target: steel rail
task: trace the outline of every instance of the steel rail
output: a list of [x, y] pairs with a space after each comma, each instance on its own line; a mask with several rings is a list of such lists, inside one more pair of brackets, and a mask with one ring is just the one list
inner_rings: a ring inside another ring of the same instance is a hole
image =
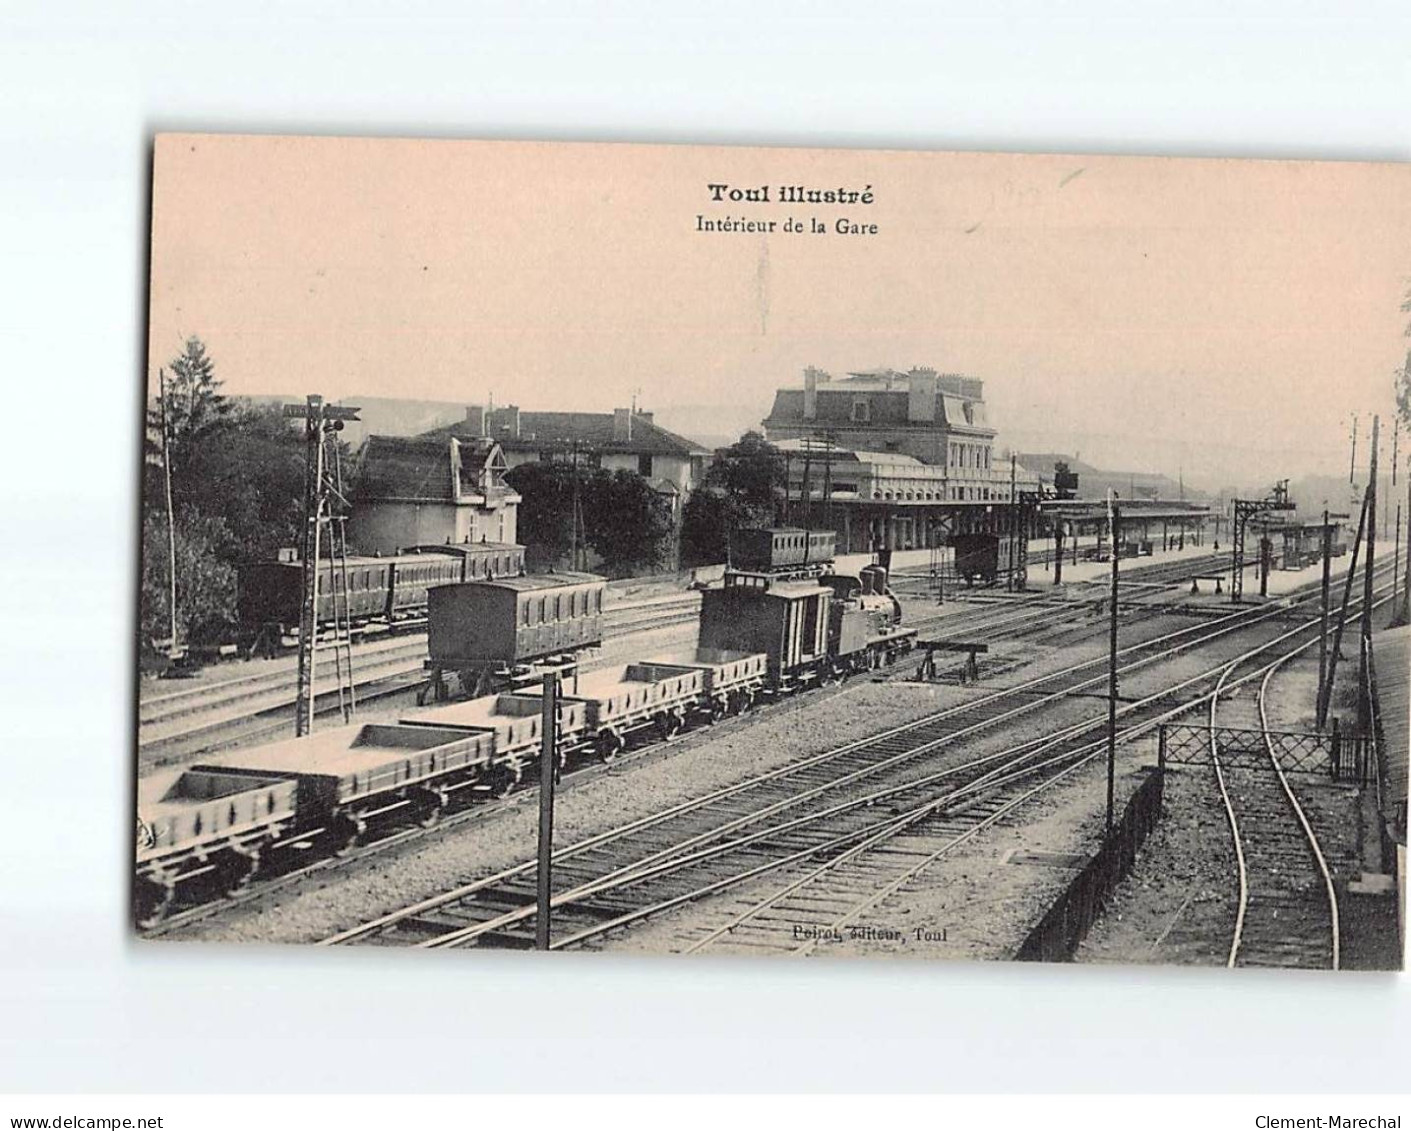
[[[906, 825], [965, 794], [1027, 776], [1044, 767], [1079, 756], [1070, 751], [1038, 766], [1016, 767], [1036, 753], [1100, 726], [1104, 720], [1096, 719], [1081, 723], [1040, 742], [1038, 752], [1032, 740], [965, 767], [1009, 756], [1011, 761], [941, 799], [935, 799], [901, 817], [855, 830], [825, 842], [749, 868], [745, 872], [714, 880], [685, 894], [635, 910], [555, 942], [551, 948], [556, 950], [695, 898], [700, 897], [856, 839], [859, 835], [890, 837]], [[596, 895], [735, 851], [748, 844], [777, 835], [786, 829], [774, 828], [681, 858], [661, 859], [681, 850], [678, 844], [654, 854], [649, 868], [640, 861], [616, 869], [610, 876], [597, 878], [556, 896], [550, 906], [565, 907]], [[434, 949], [455, 946], [531, 918], [537, 911], [528, 905], [454, 930], [417, 944], [421, 948]], [[1223, 663], [1123, 709], [1126, 716], [1195, 683], [1221, 673], [1227, 664]], [[850, 801], [790, 822], [788, 829], [816, 823], [840, 812], [875, 804], [878, 794]], [[1260, 652], [1312, 626], [1310, 621], [1255, 649]], [[920, 783], [914, 781], [882, 791], [885, 796], [916, 789]], [[925, 785], [958, 772], [954, 768], [925, 779]], [[1187, 643], [1155, 659], [1164, 659], [1193, 645]], [[721, 830], [715, 829], [705, 839], [717, 839]], [[1190, 707], [1185, 704], [1173, 713], [1182, 713]], [[1004, 770], [1009, 776], [993, 778]], [[759, 818], [751, 813], [750, 823]]]
[[[961, 713], [983, 707], [1106, 662], [1106, 657], [1098, 657], [962, 703], [913, 721], [775, 769], [605, 831], [554, 852], [555, 861], [566, 860], [597, 847], [749, 790], [844, 756], [859, 749], [931, 726]], [[665, 852], [674, 852], [757, 821], [874, 772], [917, 757], [981, 729], [988, 729], [1070, 695], [1075, 688], [1068, 687], [1042, 698], [1036, 698], [960, 732], [953, 732], [827, 783], [711, 829], [684, 842], [625, 867], [646, 867]], [[536, 864], [531, 860], [376, 918], [321, 940], [318, 945], [341, 945], [381, 931], [401, 921], [462, 900], [478, 892], [528, 873]], [[1242, 630], [1283, 613], [1279, 607], [1252, 607], [1225, 615], [1213, 622], [1193, 625], [1123, 648], [1120, 655], [1151, 649], [1185, 637], [1200, 636], [1180, 648], [1199, 647], [1230, 632]], [[1127, 665], [1124, 672], [1167, 658], [1169, 650]], [[1103, 680], [1106, 676], [1098, 676], [1076, 685], [1082, 687]]]
[[[1063, 778], [1105, 750], [1105, 742], [1097, 742], [1068, 755], [1079, 759], [1004, 806], [905, 871], [901, 876], [854, 906], [827, 926], [838, 930], [889, 896], [945, 854], [966, 841], [1030, 798]], [[889, 833], [881, 834], [837, 857], [738, 914], [727, 923], [687, 949], [686, 953], [697, 952], [812, 882], [823, 877], [857, 855], [901, 832], [927, 814], [919, 810], [899, 821]], [[1316, 625], [1309, 622], [1253, 649], [1238, 657], [1124, 708], [1123, 713], [1128, 714], [1157, 701], [1194, 682], [1209, 678], [1219, 672], [1221, 686], [1229, 674], [1251, 658]], [[1119, 736], [1119, 742], [1124, 744], [1142, 736], [1161, 723], [1195, 709], [1207, 698], [1213, 698], [1216, 693], [1212, 691], [1157, 717], [1128, 728]], [[795, 953], [808, 954], [819, 944], [816, 938], [796, 948]], [[1081, 729], [1095, 730], [1104, 720], [1094, 719]], [[1028, 767], [1014, 777], [1028, 776], [1040, 767]], [[1258, 676], [1257, 672], [1230, 686], [1239, 685]], [[1057, 741], [1073, 735], [1071, 727], [1069, 735], [1054, 736]], [[1299, 645], [1299, 652], [1310, 645]]]
[[[1286, 796], [1312, 850], [1324, 883], [1331, 921], [1331, 968], [1335, 971], [1340, 970], [1340, 926], [1338, 901], [1331, 873], [1317, 837], [1279, 761], [1268, 722], [1267, 711], [1267, 694], [1269, 683], [1282, 663], [1268, 669], [1259, 689], [1258, 706], [1265, 744], [1271, 762]], [[1291, 653], [1284, 662], [1293, 657]]]
[[[1235, 967], [1242, 943], [1249, 899], [1248, 867], [1240, 827], [1220, 763], [1216, 733], [1216, 718], [1220, 688], [1216, 687], [1216, 695], [1211, 699], [1209, 724], [1212, 762], [1235, 849], [1239, 894], [1236, 917], [1226, 964], [1227, 969]], [[1303, 815], [1287, 784], [1272, 748], [1272, 741], [1264, 711], [1263, 690], [1261, 686], [1260, 701], [1261, 721], [1265, 743], [1296, 812], [1302, 821]], [[1320, 849], [1313, 838], [1314, 851], [1323, 871], [1323, 875], [1332, 904], [1334, 923], [1337, 915], [1335, 894], [1332, 889], [1332, 882]], [[1252, 674], [1270, 676], [1276, 668], [1317, 643], [1315, 638], [1294, 649], [1277, 663]], [[1373, 601], [1373, 610], [1390, 600], [1390, 595]], [[1359, 608], [1363, 602], [1360, 598], [1348, 608]], [[1305, 823], [1304, 832], [1312, 839], [1311, 829]], [[1339, 951], [1338, 943], [1334, 941], [1335, 962]]]

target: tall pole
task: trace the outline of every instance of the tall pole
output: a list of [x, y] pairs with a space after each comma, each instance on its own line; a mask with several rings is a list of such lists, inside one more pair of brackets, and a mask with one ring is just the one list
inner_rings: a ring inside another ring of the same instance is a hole
[[1397, 619], [1399, 624], [1411, 623], [1411, 475], [1407, 475], [1407, 512], [1408, 546], [1405, 565], [1405, 574], [1403, 579], [1401, 611]]
[[557, 707], [559, 672], [546, 671], [543, 678], [542, 691], [540, 804], [537, 873], [536, 949], [547, 951], [550, 947], [554, 789], [557, 773]]
[[1329, 519], [1329, 513], [1325, 506], [1323, 514], [1321, 601], [1319, 656], [1318, 705], [1323, 703], [1326, 692], [1328, 628], [1330, 605], [1330, 587], [1332, 532]]
[[1341, 644], [1345, 628], [1351, 593], [1355, 580], [1361, 546], [1368, 519], [1368, 497], [1365, 493], [1359, 515], [1359, 522], [1351, 553], [1351, 560], [1345, 582], [1339, 622], [1334, 634], [1333, 646], [1330, 653], [1328, 673], [1323, 697], [1317, 708], [1317, 724], [1320, 729], [1325, 724], [1340, 655]]
[[1119, 533], [1120, 512], [1113, 492], [1109, 491], [1109, 522], [1113, 543], [1113, 552], [1111, 556], [1111, 580], [1109, 634], [1107, 751], [1106, 836], [1109, 841], [1113, 835], [1115, 779], [1116, 733], [1118, 682], [1118, 621], [1119, 555], [1116, 550]]
[[1379, 417], [1374, 415], [1372, 432], [1368, 486], [1368, 503], [1369, 509], [1366, 536], [1366, 550], [1364, 580], [1364, 601], [1361, 621], [1363, 637], [1370, 638], [1372, 631], [1372, 609], [1373, 577], [1375, 562], [1377, 494]]
[[1350, 485], [1355, 486], [1355, 476], [1356, 454], [1359, 421], [1358, 416], [1354, 413], [1353, 420], [1351, 454], [1349, 480]]
[[314, 714], [317, 618], [319, 589], [319, 567], [323, 496], [323, 407], [321, 395], [308, 395], [306, 410], [306, 450], [305, 521], [303, 545], [303, 599], [301, 611], [295, 729], [298, 738], [310, 733]]
[[1373, 593], [1376, 535], [1379, 416], [1374, 416], [1373, 421], [1367, 492], [1368, 517], [1366, 535], [1366, 554], [1363, 587], [1363, 604], [1360, 621], [1359, 666], [1359, 728], [1365, 733], [1368, 725], [1367, 692], [1369, 677], [1367, 669], [1368, 649], [1372, 634], [1373, 610]]
[[1017, 456], [1011, 452], [1011, 463], [1009, 523], [1009, 580], [1008, 589], [1012, 591], [1016, 590], [1017, 542], [1017, 529], [1019, 517], [1016, 488], [1017, 484]]
[[168, 422], [164, 369], [159, 368], [159, 412], [162, 435], [162, 458], [164, 474], [165, 501], [168, 522], [170, 633], [169, 655], [175, 655], [178, 647], [177, 582], [177, 570], [171, 469], [170, 438]]

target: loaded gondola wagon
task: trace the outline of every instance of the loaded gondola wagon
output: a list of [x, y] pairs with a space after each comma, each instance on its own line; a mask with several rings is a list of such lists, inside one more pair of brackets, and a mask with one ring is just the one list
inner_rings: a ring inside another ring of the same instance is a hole
[[702, 701], [699, 706], [712, 722], [727, 714], [741, 712], [749, 707], [765, 684], [767, 676], [767, 657], [762, 653], [749, 653], [701, 647], [694, 650], [668, 654], [642, 661], [638, 668], [649, 673], [655, 670], [667, 672], [674, 668], [698, 669], [702, 674]]
[[586, 709], [586, 726], [597, 753], [604, 761], [611, 761], [632, 736], [650, 728], [661, 738], [670, 738], [685, 726], [689, 715], [709, 702], [705, 687], [705, 668], [699, 665], [678, 665], [657, 661], [648, 661], [579, 675], [575, 688], [565, 694], [568, 700], [582, 703]]

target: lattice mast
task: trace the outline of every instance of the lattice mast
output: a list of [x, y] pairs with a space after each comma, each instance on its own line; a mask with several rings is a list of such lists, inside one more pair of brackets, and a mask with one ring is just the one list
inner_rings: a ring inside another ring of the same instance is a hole
[[[302, 550], [302, 597], [299, 639], [295, 736], [310, 734], [315, 711], [317, 663], [319, 652], [332, 650], [340, 712], [344, 722], [350, 721], [355, 707], [351, 644], [351, 621], [345, 524], [347, 503], [342, 484], [341, 459], [336, 438], [346, 421], [357, 421], [357, 408], [326, 405], [320, 395], [309, 395], [305, 405], [284, 405], [285, 417], [304, 419], [306, 452], [304, 523]], [[321, 639], [318, 615], [325, 543], [328, 548], [328, 576], [331, 615]]]

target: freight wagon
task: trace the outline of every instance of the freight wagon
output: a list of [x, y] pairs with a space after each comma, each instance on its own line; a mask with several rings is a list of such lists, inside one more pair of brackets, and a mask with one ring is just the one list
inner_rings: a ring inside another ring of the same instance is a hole
[[445, 673], [455, 673], [464, 695], [477, 696], [514, 683], [515, 677], [524, 675], [533, 663], [599, 646], [602, 642], [602, 608], [606, 580], [593, 574], [569, 572], [552, 575], [508, 578], [441, 586], [431, 591], [428, 606], [428, 692], [439, 701], [449, 696]]

